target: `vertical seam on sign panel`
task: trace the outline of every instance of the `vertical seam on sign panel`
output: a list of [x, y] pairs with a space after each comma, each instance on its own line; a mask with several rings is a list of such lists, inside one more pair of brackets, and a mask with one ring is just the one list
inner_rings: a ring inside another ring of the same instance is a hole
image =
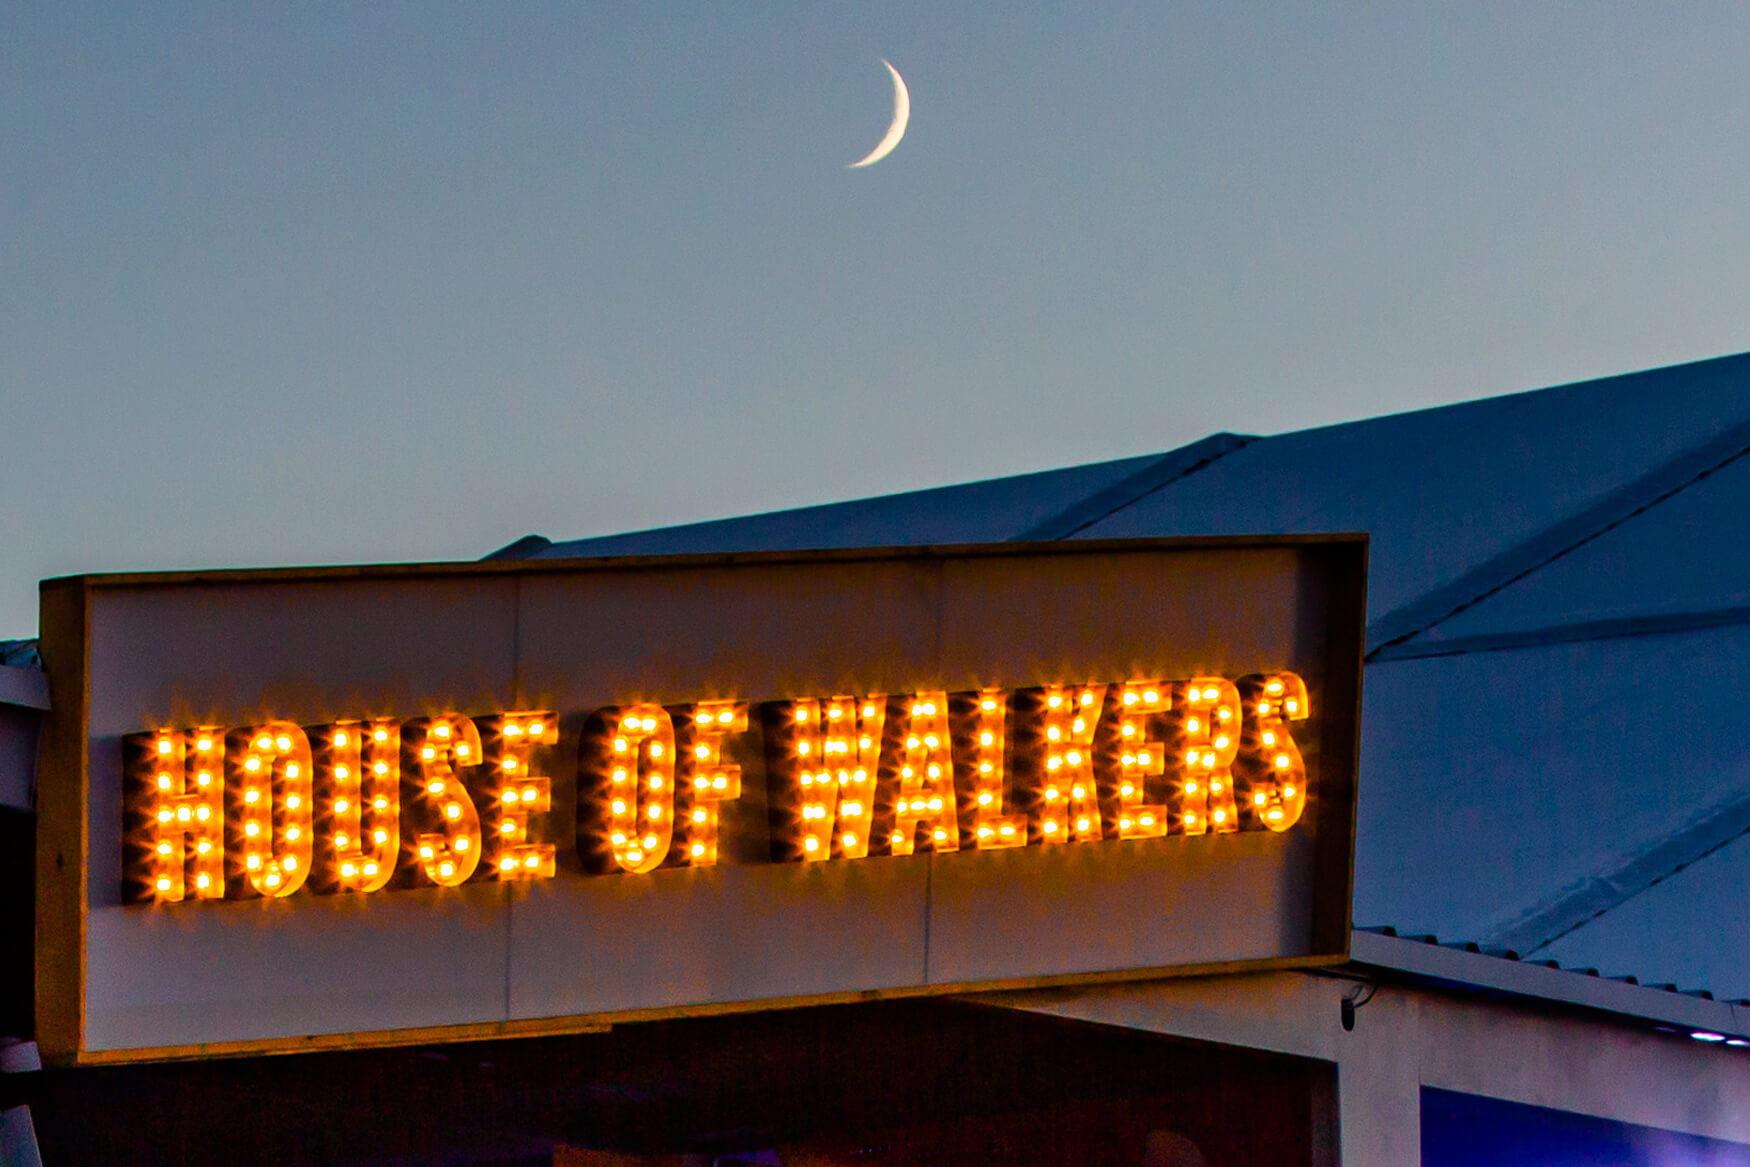
[[[87, 1042], [87, 1002], [89, 994], [88, 958], [88, 919], [90, 907], [90, 830], [91, 808], [90, 783], [90, 710], [93, 596], [89, 582], [81, 581], [78, 591], [79, 597], [80, 641], [76, 804], [79, 818], [79, 851], [77, 868], [78, 912], [76, 971], [76, 1060], [84, 1058]], [[35, 992], [42, 992], [41, 986], [35, 986]]]
[[[502, 1013], [503, 1021], [508, 1024], [511, 1018], [512, 968], [514, 953], [514, 918], [517, 905], [511, 881], [501, 881], [504, 918], [504, 950], [505, 956]], [[513, 577], [511, 689], [510, 698], [514, 707], [524, 707], [528, 704], [522, 687], [520, 668], [521, 646], [521, 621], [524, 586], [524, 579], [520, 574]]]
[[511, 643], [512, 659], [511, 664], [512, 698], [519, 706], [524, 703], [520, 671], [521, 624], [524, 584], [523, 576], [513, 576], [512, 638]]
[[[926, 866], [923, 911], [923, 984], [931, 983], [931, 949], [933, 905], [933, 888], [937, 854], [933, 845]], [[935, 661], [935, 675], [939, 681], [943, 676], [942, 642], [943, 610], [945, 605], [946, 579], [946, 565], [939, 561], [933, 567], [936, 575], [935, 608], [932, 633], [931, 659]]]

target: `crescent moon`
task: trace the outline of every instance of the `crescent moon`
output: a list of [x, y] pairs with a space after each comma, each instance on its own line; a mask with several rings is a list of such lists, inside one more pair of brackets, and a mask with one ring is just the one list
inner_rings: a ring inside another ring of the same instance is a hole
[[880, 59], [891, 74], [894, 90], [894, 111], [892, 121], [885, 135], [867, 156], [847, 167], [852, 169], [870, 166], [886, 157], [898, 144], [906, 132], [910, 111], [909, 93], [902, 77], [890, 62]]

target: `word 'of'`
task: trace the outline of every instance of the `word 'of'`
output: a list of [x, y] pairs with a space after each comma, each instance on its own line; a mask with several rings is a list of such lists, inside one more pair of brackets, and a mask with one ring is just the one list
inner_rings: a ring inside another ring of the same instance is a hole
[[[716, 863], [721, 811], [742, 794], [742, 756], [764, 762], [767, 816], [755, 845], [769, 861], [804, 861], [1290, 828], [1300, 819], [1308, 796], [1306, 766], [1288, 725], [1309, 716], [1306, 686], [1294, 672], [1220, 677], [795, 700], [758, 704], [761, 746], [750, 745], [750, 705], [732, 700], [608, 707], [588, 716], [578, 741], [574, 835], [578, 867], [597, 874]], [[136, 902], [374, 892], [387, 887], [452, 886], [479, 879], [530, 880], [555, 876], [559, 850], [549, 826], [555, 791], [542, 766], [560, 737], [551, 710], [337, 722], [307, 728], [280, 720], [239, 728], [162, 729], [125, 738], [124, 899]]]

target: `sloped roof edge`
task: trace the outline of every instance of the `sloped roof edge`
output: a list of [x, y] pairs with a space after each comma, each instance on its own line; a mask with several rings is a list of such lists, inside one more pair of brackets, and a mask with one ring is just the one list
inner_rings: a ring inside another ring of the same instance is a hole
[[1443, 944], [1434, 937], [1401, 937], [1390, 929], [1353, 929], [1350, 954], [1352, 963], [1406, 975], [1416, 979], [1456, 985], [1556, 1003], [1659, 1023], [1689, 1031], [1738, 1039], [1750, 1034], [1750, 1002], [1719, 1001], [1704, 993], [1686, 993], [1671, 987], [1643, 985], [1630, 978], [1617, 979], [1600, 976], [1595, 969], [1567, 969], [1555, 963], [1522, 960], [1515, 952], [1487, 951], [1474, 944]]

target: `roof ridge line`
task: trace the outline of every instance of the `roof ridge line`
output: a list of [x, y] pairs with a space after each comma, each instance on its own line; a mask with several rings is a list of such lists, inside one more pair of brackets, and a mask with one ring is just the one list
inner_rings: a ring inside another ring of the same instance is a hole
[[1511, 632], [1475, 634], [1447, 639], [1401, 640], [1374, 650], [1368, 658], [1376, 663], [1495, 652], [1576, 642], [1678, 634], [1750, 623], [1750, 605], [1722, 605], [1704, 608], [1685, 608], [1636, 616], [1564, 621]]
[[1483, 929], [1491, 945], [1513, 948], [1528, 958], [1699, 861], [1750, 834], [1750, 793], [1741, 793], [1699, 812], [1681, 827], [1636, 852], [1619, 857], [1614, 867], [1571, 883], [1554, 896], [1511, 915], [1496, 916], [1505, 922]]
[[1367, 628], [1368, 659], [1439, 624], [1661, 503], [1750, 452], [1750, 420], [1736, 424], [1718, 436], [1675, 455], [1634, 480], [1489, 559], [1454, 580], [1373, 620]]
[[1163, 454], [1158, 459], [1116, 483], [1099, 490], [1005, 540], [1011, 542], [1040, 541], [1067, 539], [1127, 507], [1258, 439], [1257, 435], [1242, 435], [1221, 431]]

